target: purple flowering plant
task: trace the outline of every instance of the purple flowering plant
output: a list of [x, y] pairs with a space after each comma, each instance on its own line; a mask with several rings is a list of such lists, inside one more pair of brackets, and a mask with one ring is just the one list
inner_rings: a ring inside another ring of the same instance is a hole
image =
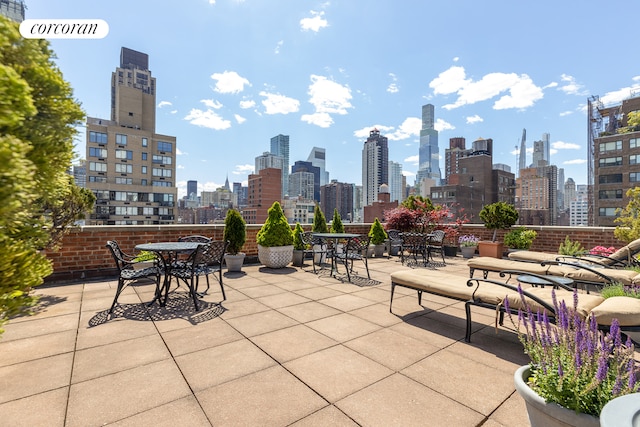
[[478, 237], [474, 235], [463, 235], [459, 237], [458, 241], [461, 247], [468, 247], [477, 246], [479, 241]]
[[[592, 415], [598, 417], [605, 404], [614, 398], [639, 391], [638, 368], [634, 359], [634, 345], [629, 337], [624, 343], [617, 319], [613, 319], [610, 329], [606, 333], [598, 329], [595, 317], [584, 319], [577, 312], [578, 293], [574, 290], [574, 307], [569, 309], [564, 301], [558, 302], [554, 290], [553, 299], [556, 315], [554, 324], [546, 313], [518, 310], [518, 323], [517, 330], [525, 352], [531, 360], [531, 375], [528, 381], [529, 386], [545, 400], [575, 411]], [[505, 299], [505, 307], [509, 314], [508, 303]]]

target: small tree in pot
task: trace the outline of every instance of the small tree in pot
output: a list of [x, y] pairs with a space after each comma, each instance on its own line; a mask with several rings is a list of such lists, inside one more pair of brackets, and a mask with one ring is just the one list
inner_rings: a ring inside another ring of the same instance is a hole
[[518, 213], [513, 205], [503, 202], [496, 202], [483, 207], [479, 215], [486, 228], [493, 230], [493, 236], [490, 242], [480, 240], [478, 248], [480, 256], [490, 256], [501, 259], [504, 251], [504, 242], [496, 242], [497, 229], [508, 229], [516, 223], [519, 217]]
[[256, 236], [256, 241], [258, 245], [258, 256], [261, 263], [270, 268], [281, 268], [286, 266], [292, 261], [293, 251], [293, 234], [279, 202], [275, 201], [268, 211], [268, 217]]
[[384, 244], [387, 238], [387, 234], [384, 229], [378, 218], [376, 217], [368, 235], [371, 237], [370, 243], [374, 246], [374, 254], [377, 258], [383, 256], [384, 250], [385, 245]]
[[[329, 231], [327, 224], [326, 218], [323, 212], [320, 208], [316, 203], [314, 211], [314, 217], [312, 225], [312, 232], [317, 233], [328, 233]], [[314, 245], [314, 264], [321, 264], [325, 262], [327, 246], [325, 243], [321, 245]]]
[[293, 265], [300, 267], [304, 264], [304, 250], [307, 249], [305, 244], [302, 239], [302, 233], [304, 233], [304, 230], [299, 222], [297, 222], [293, 232], [293, 244], [294, 248], [293, 255]]
[[236, 209], [231, 209], [227, 211], [225, 219], [225, 226], [223, 236], [223, 240], [228, 241], [227, 252], [225, 255], [225, 261], [228, 271], [233, 272], [240, 272], [245, 257], [244, 253], [240, 252], [246, 240], [246, 224], [241, 214]]

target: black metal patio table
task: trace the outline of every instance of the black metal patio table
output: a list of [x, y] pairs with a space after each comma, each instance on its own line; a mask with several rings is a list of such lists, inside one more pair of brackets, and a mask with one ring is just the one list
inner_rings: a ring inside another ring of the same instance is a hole
[[[333, 250], [335, 251], [337, 248], [339, 240], [344, 239], [348, 240], [359, 236], [359, 234], [347, 233], [325, 233], [315, 232], [311, 234], [315, 238], [325, 239], [329, 240], [333, 240]], [[331, 255], [331, 269], [330, 276], [334, 277], [337, 272], [337, 265], [335, 261], [335, 256]]]
[[179, 254], [182, 253], [190, 253], [197, 249], [197, 247], [203, 243], [197, 242], [159, 242], [155, 243], [150, 243], [140, 244], [135, 246], [135, 250], [153, 252], [158, 254], [163, 263], [164, 276], [163, 289], [157, 289], [154, 298], [148, 305], [152, 305], [157, 299], [161, 306], [165, 306], [168, 298], [171, 278], [171, 269]]

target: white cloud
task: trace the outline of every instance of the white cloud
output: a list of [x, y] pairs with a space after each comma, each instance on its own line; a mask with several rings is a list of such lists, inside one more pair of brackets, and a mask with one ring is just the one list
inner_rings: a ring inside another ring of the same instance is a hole
[[234, 117], [237, 123], [241, 124], [245, 122], [246, 120], [247, 119], [237, 114], [234, 114]]
[[177, 167], [176, 165], [177, 169], [184, 169], [186, 168], [182, 165], [177, 165]]
[[217, 0], [209, 0], [209, 4], [211, 5], [215, 5], [216, 1]]
[[281, 47], [283, 46], [284, 42], [283, 40], [278, 41], [278, 42], [274, 51], [275, 54], [279, 54], [280, 52]]
[[305, 114], [300, 118], [305, 122], [325, 128], [334, 123], [331, 114], [347, 115], [347, 108], [354, 108], [350, 102], [352, 98], [351, 91], [348, 86], [342, 85], [326, 78], [325, 76], [310, 75], [311, 82], [307, 92], [310, 96], [309, 102], [315, 107], [315, 112], [311, 114]]
[[237, 175], [244, 175], [248, 174], [253, 173], [254, 169], [254, 165], [249, 164], [246, 164], [242, 165], [236, 165], [234, 171], [232, 171], [232, 174]]
[[550, 155], [554, 155], [558, 153], [558, 150], [556, 149], [551, 148], [549, 151], [550, 153]]
[[390, 140], [403, 140], [408, 138], [412, 136], [419, 136], [422, 124], [421, 119], [414, 117], [407, 117], [404, 121], [399, 127], [396, 131], [385, 135]]
[[256, 104], [255, 101], [251, 100], [241, 100], [239, 104], [240, 108], [245, 109], [247, 109], [255, 107]]
[[186, 153], [182, 151], [178, 148], [176, 146], [176, 155], [178, 156], [186, 154]]
[[265, 113], [270, 115], [277, 114], [287, 114], [299, 111], [300, 102], [295, 99], [287, 97], [283, 95], [262, 91], [258, 94], [266, 98], [261, 102], [265, 109]]
[[509, 92], [495, 102], [493, 108], [497, 110], [512, 108], [527, 108], [543, 97], [542, 89], [534, 84], [530, 77], [525, 74], [518, 75], [514, 73], [491, 73], [487, 74], [477, 81], [466, 78], [466, 72], [462, 66], [452, 66], [429, 83], [429, 87], [433, 89], [435, 95], [445, 95], [456, 93], [459, 98], [453, 103], [444, 105], [443, 108], [448, 110], [494, 98], [504, 92]]
[[311, 10], [311, 17], [304, 18], [300, 20], [300, 25], [301, 29], [305, 31], [309, 30], [317, 32], [322, 28], [328, 27], [328, 21], [323, 18], [325, 12], [321, 11], [319, 12]]
[[309, 124], [312, 124], [322, 128], [327, 128], [331, 126], [334, 122], [330, 115], [327, 113], [315, 113], [311, 114], [305, 114], [301, 116], [301, 120]]
[[588, 161], [585, 159], [576, 159], [572, 160], [564, 161], [563, 164], [568, 165], [573, 165], [584, 164]]
[[211, 99], [204, 99], [199, 102], [203, 103], [206, 107], [216, 109], [220, 109], [223, 105], [218, 101]]
[[556, 141], [551, 144], [551, 147], [559, 150], [564, 149], [580, 149], [583, 148], [579, 145], [574, 143], [570, 143], [561, 141]]
[[473, 124], [481, 122], [485, 121], [484, 120], [484, 119], [476, 114], [477, 115], [467, 117], [466, 119], [466, 123], [469, 124]]
[[[634, 84], [631, 86], [625, 87], [618, 90], [606, 93], [605, 95], [600, 97], [600, 101], [606, 106], [609, 106], [613, 104], [619, 104], [625, 99], [629, 98], [633, 92], [636, 92], [640, 90], [640, 84]], [[640, 80], [636, 77], [634, 77], [633, 80], [638, 82]]]
[[359, 139], [364, 139], [368, 138], [372, 130], [377, 129], [384, 136], [386, 136], [386, 133], [393, 131], [393, 127], [386, 126], [377, 124], [378, 125], [367, 126], [358, 130], [354, 131], [354, 136]]
[[222, 118], [215, 111], [208, 109], [205, 111], [197, 109], [192, 109], [188, 115], [184, 119], [190, 122], [189, 123], [197, 126], [204, 127], [216, 130], [223, 130], [231, 127], [231, 122]]
[[386, 91], [390, 93], [396, 93], [400, 90], [399, 89], [396, 83], [392, 83], [387, 87]]
[[447, 130], [451, 130], [455, 129], [455, 126], [451, 124], [440, 118], [436, 119], [436, 120], [434, 124], [434, 129], [440, 132]]
[[559, 113], [559, 116], [562, 117], [567, 116], [573, 114], [573, 112], [571, 111], [566, 111]]
[[561, 77], [562, 85], [558, 89], [570, 95], [578, 95], [583, 96], [588, 94], [582, 90], [583, 86], [577, 83], [576, 82], [574, 77], [566, 74], [562, 74]]
[[177, 114], [178, 110], [173, 110], [169, 112], [171, 113], [169, 114]]
[[230, 93], [235, 94], [243, 91], [245, 86], [251, 86], [250, 82], [246, 78], [242, 77], [234, 71], [225, 71], [222, 73], [215, 73], [211, 75], [211, 79], [215, 80], [216, 82], [214, 89], [215, 92], [222, 93]]
[[171, 106], [172, 104], [171, 102], [167, 101], [160, 101], [157, 107], [160, 108], [161, 108], [165, 106]]
[[416, 176], [416, 173], [408, 171], [403, 170], [402, 173], [402, 175], [408, 177], [412, 177]]

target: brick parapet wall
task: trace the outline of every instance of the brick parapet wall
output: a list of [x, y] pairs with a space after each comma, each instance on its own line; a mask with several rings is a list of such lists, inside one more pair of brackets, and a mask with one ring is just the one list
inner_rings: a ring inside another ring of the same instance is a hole
[[[115, 274], [113, 259], [105, 245], [108, 240], [117, 240], [124, 251], [128, 253], [135, 253], [135, 245], [143, 243], [165, 241], [176, 241], [179, 237], [187, 235], [203, 235], [216, 240], [222, 240], [224, 224], [209, 225], [98, 226], [89, 226], [74, 228], [65, 236], [59, 251], [46, 251], [46, 255], [53, 263], [54, 273], [44, 281], [49, 283], [109, 277]], [[619, 247], [625, 245], [614, 237], [612, 227], [567, 227], [532, 226], [528, 227], [539, 232], [531, 249], [537, 251], [556, 252], [567, 235], [573, 241], [579, 241], [588, 249], [598, 245]], [[257, 252], [256, 235], [261, 225], [247, 225], [247, 239], [242, 251], [247, 254], [247, 263], [257, 262]], [[479, 224], [464, 224], [461, 234], [474, 234], [485, 240], [491, 240], [492, 232]], [[371, 224], [344, 224], [346, 233], [368, 234]], [[498, 240], [502, 240], [505, 230], [498, 230]], [[304, 230], [310, 230], [310, 225], [305, 225]]]

